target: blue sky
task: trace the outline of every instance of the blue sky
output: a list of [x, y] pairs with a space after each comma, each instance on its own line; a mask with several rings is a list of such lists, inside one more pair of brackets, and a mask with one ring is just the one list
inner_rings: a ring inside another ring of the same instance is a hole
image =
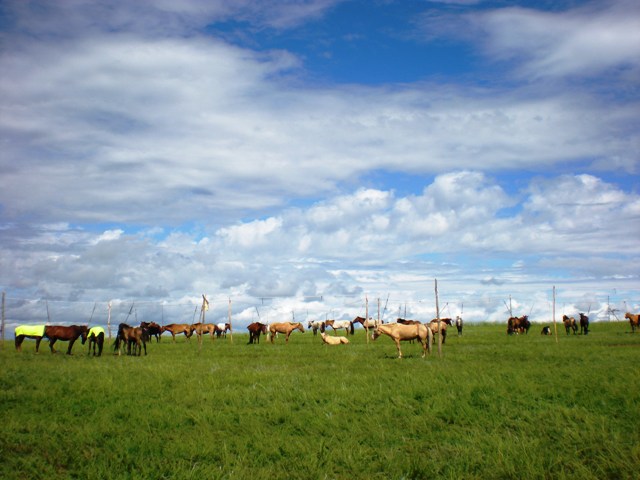
[[230, 297], [240, 327], [255, 319], [257, 305], [267, 317], [351, 318], [363, 313], [365, 299], [389, 298], [389, 312], [408, 306], [410, 315], [426, 319], [434, 315], [434, 278], [451, 315], [462, 313], [468, 321], [503, 321], [505, 298], [537, 322], [549, 321], [551, 287], [557, 283], [566, 314], [589, 309], [597, 319], [609, 318], [607, 300], [619, 310], [640, 308], [640, 221], [639, 162], [640, 6], [632, 0], [544, 2], [299, 0], [143, 2], [69, 0], [0, 2], [0, 143], [0, 285], [9, 298], [9, 324], [46, 319], [45, 302], [54, 310], [53, 321], [80, 321], [95, 302], [98, 322], [104, 320], [108, 301], [124, 316], [135, 302], [139, 319], [151, 320], [161, 310], [167, 321], [184, 321], [205, 292], [211, 301], [213, 319], [224, 320]]

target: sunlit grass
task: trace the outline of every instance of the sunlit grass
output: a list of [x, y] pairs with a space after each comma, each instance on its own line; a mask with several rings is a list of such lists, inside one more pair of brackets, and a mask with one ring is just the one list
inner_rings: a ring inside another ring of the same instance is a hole
[[404, 360], [397, 359], [394, 344], [384, 337], [368, 344], [361, 330], [348, 346], [328, 347], [310, 333], [294, 333], [288, 346], [279, 337], [275, 344], [246, 345], [247, 336], [235, 334], [233, 340], [171, 341], [150, 344], [148, 357], [114, 357], [107, 347], [102, 358], [88, 358], [78, 346], [73, 357], [33, 352], [32, 343], [25, 343], [23, 354], [16, 353], [8, 341], [1, 352], [0, 403], [4, 424], [0, 434], [0, 478], [519, 478], [635, 478], [640, 464], [640, 373], [637, 367], [640, 336], [626, 333], [624, 324], [595, 324], [590, 336], [544, 337], [533, 331], [527, 336], [507, 336], [502, 325], [467, 326], [463, 338], [450, 334], [440, 359], [435, 348], [431, 356], [422, 360], [419, 345], [403, 344]]

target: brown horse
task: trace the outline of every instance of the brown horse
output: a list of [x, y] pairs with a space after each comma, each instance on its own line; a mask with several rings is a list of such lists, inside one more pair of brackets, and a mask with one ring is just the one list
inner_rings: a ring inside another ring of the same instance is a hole
[[[101, 356], [103, 348], [104, 342], [105, 332], [102, 327], [97, 326], [91, 328], [88, 333], [88, 355], [91, 355], [93, 346], [93, 356]], [[96, 355], [96, 345], [98, 348], [98, 352]]]
[[217, 328], [215, 324], [209, 323], [196, 323], [191, 326], [191, 335], [196, 334], [199, 342], [200, 342], [203, 334], [209, 334], [211, 341], [215, 341], [215, 333], [217, 332]]
[[633, 314], [628, 312], [626, 313], [625, 314], [625, 318], [629, 320], [632, 331], [632, 333], [635, 333], [635, 329], [639, 327], [640, 326], [639, 324], [640, 314]]
[[431, 320], [428, 325], [434, 334], [441, 332], [442, 336], [442, 344], [444, 345], [446, 340], [447, 334], [447, 327], [452, 325], [452, 318], [444, 318], [440, 319], [440, 327], [438, 331], [438, 318]]
[[270, 324], [269, 328], [270, 340], [273, 345], [274, 339], [276, 333], [282, 333], [286, 335], [286, 339], [285, 343], [288, 343], [289, 337], [294, 330], [300, 330], [303, 334], [305, 331], [303, 325], [299, 322], [283, 322], [279, 323], [274, 323]]
[[433, 341], [433, 334], [431, 330], [421, 323], [411, 325], [405, 324], [398, 323], [392, 324], [378, 325], [374, 330], [372, 337], [374, 341], [383, 334], [389, 336], [396, 344], [398, 354], [398, 358], [402, 358], [402, 354], [400, 346], [400, 341], [418, 340], [422, 345], [423, 350], [422, 359], [426, 356], [427, 351], [431, 354], [431, 349]]
[[161, 334], [167, 331], [171, 333], [174, 343], [175, 341], [175, 337], [183, 332], [187, 339], [191, 339], [190, 338], [193, 332], [190, 324], [171, 324], [161, 327]]
[[21, 346], [25, 338], [34, 339], [36, 340], [36, 353], [38, 353], [40, 343], [44, 335], [45, 325], [22, 325], [15, 328], [15, 347], [18, 352], [21, 352]]
[[360, 323], [366, 331], [367, 330], [374, 330], [377, 325], [385, 323], [383, 321], [379, 321], [375, 320], [371, 317], [368, 318], [370, 319], [365, 319], [364, 317], [356, 316], [352, 322], [355, 326], [356, 323]]
[[562, 319], [565, 327], [566, 333], [568, 336], [569, 334], [572, 329], [574, 336], [577, 332], [577, 328], [578, 329], [575, 318], [573, 317], [568, 317], [567, 315], [563, 315]]
[[254, 322], [247, 326], [247, 328], [249, 331], [249, 340], [248, 344], [254, 344], [254, 343], [258, 344], [261, 334], [267, 334], [267, 325], [259, 322]]
[[510, 317], [508, 320], [508, 325], [507, 332], [509, 335], [521, 333], [527, 333], [527, 335], [531, 325], [527, 315], [525, 315], [521, 317]]
[[141, 322], [140, 325], [141, 328], [145, 328], [147, 331], [150, 339], [155, 336], [157, 342], [159, 342], [161, 337], [162, 331], [162, 327], [155, 322]]
[[580, 333], [586, 335], [588, 334], [589, 326], [589, 317], [583, 313], [579, 313], [580, 318], [579, 323], [580, 321]]
[[88, 327], [85, 325], [80, 326], [74, 325], [69, 326], [45, 326], [44, 334], [49, 340], [50, 349], [52, 353], [56, 353], [54, 346], [57, 340], [64, 341], [68, 341], [69, 343], [67, 351], [67, 355], [71, 355], [72, 348], [76, 340], [81, 336], [81, 343], [84, 345], [87, 339], [88, 331]]
[[126, 344], [127, 348], [127, 354], [140, 356], [142, 348], [143, 346], [145, 354], [147, 356], [146, 343], [149, 338], [146, 329], [139, 327], [132, 327], [124, 323], [119, 323], [118, 332], [116, 336], [116, 340], [114, 344], [114, 351], [117, 350], [119, 356], [121, 355], [123, 346]]

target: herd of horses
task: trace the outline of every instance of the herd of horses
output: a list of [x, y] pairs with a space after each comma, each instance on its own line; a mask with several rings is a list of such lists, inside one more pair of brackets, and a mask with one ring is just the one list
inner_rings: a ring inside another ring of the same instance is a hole
[[[354, 334], [354, 325], [360, 323], [373, 340], [385, 335], [391, 338], [396, 345], [398, 357], [402, 358], [400, 342], [417, 340], [422, 346], [422, 357], [430, 353], [435, 335], [441, 335], [443, 345], [446, 339], [447, 327], [455, 324], [459, 336], [462, 335], [463, 321], [459, 315], [455, 321], [450, 318], [437, 318], [428, 322], [399, 318], [393, 323], [385, 323], [369, 318], [358, 316], [351, 321], [328, 320], [322, 321], [309, 321], [307, 326], [316, 336], [319, 330], [324, 344], [331, 345], [342, 345], [350, 343], [346, 336], [337, 336], [339, 330], [345, 330], [345, 335]], [[129, 355], [141, 355], [143, 350], [147, 354], [146, 344], [154, 337], [159, 341], [163, 332], [169, 332], [174, 342], [176, 335], [184, 334], [188, 340], [195, 334], [200, 341], [203, 335], [209, 334], [211, 339], [225, 335], [231, 328], [230, 323], [208, 324], [201, 323], [189, 324], [172, 324], [161, 326], [154, 322], [142, 322], [137, 328], [121, 322], [113, 345], [114, 353], [121, 355], [124, 350]], [[71, 355], [74, 344], [79, 338], [83, 345], [89, 341], [89, 355], [100, 356], [103, 350], [105, 334], [104, 329], [100, 327], [89, 328], [85, 325], [58, 326], [54, 325], [23, 325], [15, 328], [15, 349], [20, 352], [25, 338], [36, 340], [36, 354], [44, 337], [48, 339], [51, 352], [56, 353], [54, 346], [59, 340], [68, 342], [67, 354]], [[289, 343], [289, 338], [294, 331], [306, 332], [301, 322], [284, 322], [270, 323], [252, 322], [247, 328], [249, 335], [249, 344], [259, 343], [261, 334], [267, 335], [272, 345], [277, 335], [281, 334], [285, 336], [285, 343]], [[507, 322], [507, 334], [528, 333], [531, 323], [526, 315], [519, 317], [510, 317]], [[563, 321], [567, 335], [577, 334], [578, 323], [574, 317], [563, 315]], [[589, 331], [589, 317], [581, 312], [579, 318], [580, 334], [587, 335]], [[625, 317], [630, 323], [633, 334], [639, 326], [639, 314], [626, 313]], [[551, 335], [551, 330], [547, 325], [542, 328], [542, 334]], [[333, 336], [326, 333], [328, 328], [333, 328]]]

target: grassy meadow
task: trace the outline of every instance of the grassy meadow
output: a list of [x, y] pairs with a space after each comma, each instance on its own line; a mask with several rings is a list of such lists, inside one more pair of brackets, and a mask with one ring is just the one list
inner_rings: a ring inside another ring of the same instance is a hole
[[288, 346], [281, 335], [272, 346], [262, 337], [260, 345], [247, 345], [248, 336], [239, 331], [230, 339], [179, 340], [172, 344], [170, 336], [149, 345], [147, 357], [114, 356], [107, 345], [101, 359], [86, 356], [86, 346], [76, 343], [73, 356], [51, 355], [45, 340], [36, 356], [34, 342], [26, 339], [19, 354], [8, 340], [0, 351], [0, 478], [7, 479], [165, 479], [544, 479], [636, 479], [640, 474], [640, 334], [631, 335], [628, 323], [593, 323], [589, 336], [568, 336], [559, 328], [559, 338], [540, 336], [540, 326], [534, 325], [529, 335], [506, 336], [506, 325], [467, 324], [462, 338], [451, 331], [440, 358], [436, 347], [429, 358], [421, 359], [418, 344], [403, 344], [404, 359], [397, 359], [394, 343], [386, 336], [367, 344], [363, 331], [358, 329], [348, 346], [328, 347], [310, 332], [293, 332]]

